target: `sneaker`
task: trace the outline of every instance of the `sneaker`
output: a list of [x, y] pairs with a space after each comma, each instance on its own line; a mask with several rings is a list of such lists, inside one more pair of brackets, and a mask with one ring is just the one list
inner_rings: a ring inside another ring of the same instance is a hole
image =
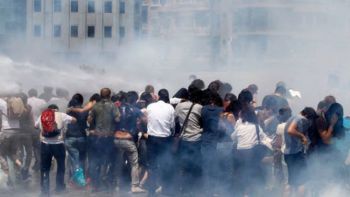
[[162, 186], [159, 186], [155, 191], [156, 194], [158, 194], [162, 193]]
[[131, 189], [131, 192], [134, 193], [144, 193], [147, 191], [143, 189], [142, 188], [137, 186], [133, 186]]

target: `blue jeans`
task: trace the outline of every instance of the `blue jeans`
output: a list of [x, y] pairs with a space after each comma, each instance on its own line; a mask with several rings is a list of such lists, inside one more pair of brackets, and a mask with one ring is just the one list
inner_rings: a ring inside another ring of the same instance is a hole
[[102, 180], [103, 182], [102, 176], [107, 176], [107, 178], [109, 183], [113, 183], [114, 179], [113, 174], [115, 173], [113, 172], [107, 172], [108, 169], [113, 169], [114, 161], [111, 159], [116, 156], [115, 155], [114, 150], [115, 150], [113, 141], [115, 137], [105, 137], [89, 136], [88, 140], [88, 144], [89, 170], [89, 175], [91, 179], [91, 183], [92, 185], [95, 189], [99, 189], [101, 186]]
[[73, 174], [73, 173], [76, 169], [81, 168], [84, 170], [85, 170], [85, 164], [87, 148], [87, 141], [86, 137], [69, 137], [65, 139], [65, 144], [67, 152], [68, 150], [69, 157], [71, 164], [71, 174]]

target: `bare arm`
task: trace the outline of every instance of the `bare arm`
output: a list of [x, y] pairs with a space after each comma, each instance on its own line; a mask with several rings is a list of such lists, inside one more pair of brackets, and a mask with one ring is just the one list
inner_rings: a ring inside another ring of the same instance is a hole
[[334, 127], [337, 121], [338, 121], [338, 117], [335, 115], [334, 114], [331, 120], [330, 124], [327, 130], [322, 130], [324, 129], [319, 130], [319, 133], [322, 140], [325, 144], [329, 144], [331, 139], [333, 135], [333, 133]]
[[95, 103], [95, 101], [93, 102], [89, 102], [82, 108], [70, 108], [69, 110], [73, 112], [81, 113], [86, 112], [91, 110]]
[[305, 135], [297, 130], [297, 122], [293, 121], [289, 127], [287, 131], [289, 135], [299, 138], [302, 142], [303, 144], [307, 144], [307, 139]]

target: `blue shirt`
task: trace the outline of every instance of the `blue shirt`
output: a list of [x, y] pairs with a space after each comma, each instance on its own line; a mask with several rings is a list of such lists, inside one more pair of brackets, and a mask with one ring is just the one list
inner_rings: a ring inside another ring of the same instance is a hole
[[138, 129], [137, 127], [138, 119], [143, 116], [143, 114], [140, 109], [136, 107], [129, 104], [122, 104], [119, 108], [120, 113], [121, 115], [120, 120], [116, 125], [116, 131], [123, 131], [128, 132], [133, 136], [135, 137], [137, 135]]
[[201, 115], [203, 126], [203, 131], [202, 138], [203, 142], [215, 142], [218, 140], [220, 129], [219, 124], [220, 120], [220, 116], [223, 111], [223, 108], [221, 107], [209, 105], [207, 105], [202, 108]]
[[304, 146], [301, 141], [298, 137], [292, 136], [289, 134], [288, 133], [288, 129], [289, 127], [293, 122], [297, 124], [297, 130], [302, 133], [307, 137], [308, 136], [307, 133], [309, 126], [307, 123], [308, 122], [306, 118], [300, 115], [298, 115], [293, 117], [292, 117], [288, 120], [286, 125], [284, 134], [285, 138], [285, 149], [284, 154], [288, 155], [290, 154], [294, 154], [305, 151], [304, 150]]

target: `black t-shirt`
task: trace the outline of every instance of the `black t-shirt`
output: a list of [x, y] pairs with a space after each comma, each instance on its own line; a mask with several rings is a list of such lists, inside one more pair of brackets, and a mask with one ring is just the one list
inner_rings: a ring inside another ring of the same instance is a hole
[[77, 119], [77, 122], [73, 124], [68, 124], [67, 128], [66, 137], [86, 137], [86, 133], [87, 123], [88, 112], [81, 112], [83, 113], [75, 112], [70, 112], [67, 114]]

